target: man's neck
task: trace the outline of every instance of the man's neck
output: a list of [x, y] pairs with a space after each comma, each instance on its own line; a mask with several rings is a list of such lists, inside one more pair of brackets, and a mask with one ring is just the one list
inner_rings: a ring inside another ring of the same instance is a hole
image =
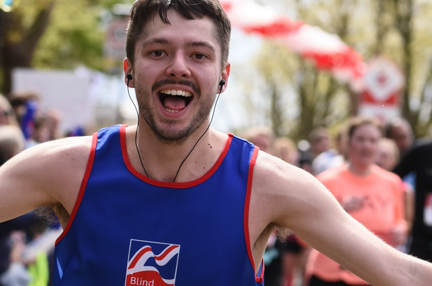
[[[147, 174], [143, 174], [153, 179], [160, 181], [172, 182], [175, 177], [175, 182], [179, 182], [190, 181], [199, 178], [207, 172], [218, 158], [223, 148], [221, 137], [218, 133], [210, 129], [203, 136], [204, 130], [198, 129], [185, 140], [179, 143], [164, 142], [159, 139], [148, 126], [140, 126], [137, 135], [137, 140], [138, 152], [136, 148], [134, 140], [129, 140], [128, 147], [130, 159], [134, 161], [136, 169], [143, 173], [143, 169], [139, 160], [138, 151]], [[135, 127], [131, 127], [131, 133], [135, 134]]]

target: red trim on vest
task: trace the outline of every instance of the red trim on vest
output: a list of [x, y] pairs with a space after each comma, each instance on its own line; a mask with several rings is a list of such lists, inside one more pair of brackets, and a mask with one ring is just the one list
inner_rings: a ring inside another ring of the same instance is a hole
[[96, 149], [98, 137], [98, 133], [97, 132], [93, 134], [92, 140], [92, 144], [90, 150], [89, 156], [85, 172], [80, 188], [79, 193], [71, 214], [66, 227], [62, 233], [57, 239], [55, 243], [56, 246], [65, 236], [68, 232], [72, 224], [83, 198], [84, 194], [91, 172], [93, 165]]
[[[247, 252], [255, 274], [256, 272], [256, 267], [254, 263], [252, 252], [252, 248], [250, 243], [249, 226], [249, 215], [250, 201], [252, 188], [252, 184], [254, 168], [258, 154], [259, 148], [255, 147], [251, 159], [249, 167], [249, 172], [247, 186], [247, 190], [245, 202], [244, 215], [244, 233], [246, 241]], [[262, 265], [263, 269], [262, 269], [260, 277], [255, 276], [255, 280], [259, 283], [263, 283], [264, 267], [264, 261], [262, 261]]]
[[231, 143], [233, 138], [233, 134], [228, 134], [228, 138], [226, 142], [223, 150], [218, 159], [211, 169], [205, 174], [201, 178], [188, 182], [178, 182], [180, 183], [172, 182], [164, 182], [155, 180], [147, 177], [142, 174], [135, 169], [130, 162], [127, 150], [126, 141], [126, 129], [127, 125], [121, 125], [120, 130], [120, 134], [121, 148], [124, 162], [127, 167], [131, 173], [140, 179], [149, 184], [160, 187], [175, 188], [180, 189], [184, 188], [188, 188], [196, 186], [202, 183], [212, 176], [218, 168], [222, 162], [228, 152]]
[[262, 258], [261, 265], [262, 265], [262, 269], [260, 277], [256, 277], [256, 281], [260, 283], [263, 283], [264, 281], [265, 265], [264, 258]]

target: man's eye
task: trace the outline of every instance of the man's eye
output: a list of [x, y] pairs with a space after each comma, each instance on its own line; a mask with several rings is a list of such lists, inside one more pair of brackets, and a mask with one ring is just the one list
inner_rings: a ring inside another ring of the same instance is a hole
[[206, 56], [203, 54], [198, 53], [194, 55], [195, 58], [200, 60], [205, 58]]
[[164, 54], [163, 51], [157, 50], [158, 51], [153, 51], [151, 54], [156, 57], [160, 57]]

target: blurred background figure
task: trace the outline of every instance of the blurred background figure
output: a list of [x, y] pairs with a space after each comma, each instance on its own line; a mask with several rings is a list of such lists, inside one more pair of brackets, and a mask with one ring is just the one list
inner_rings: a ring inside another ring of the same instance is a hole
[[[266, 286], [279, 286], [283, 285], [283, 257], [285, 249], [285, 243], [279, 240], [277, 230], [274, 230], [270, 236], [263, 258], [265, 266], [264, 279]], [[240, 136], [260, 148], [260, 150], [272, 155], [275, 153], [275, 145], [276, 138], [272, 130], [267, 127], [260, 126], [247, 129]], [[278, 144], [279, 147], [278, 152], [283, 153], [288, 156], [285, 158], [292, 158], [289, 154], [290, 144], [288, 139], [282, 143], [281, 140]]]
[[400, 156], [402, 156], [413, 146], [414, 142], [414, 135], [411, 126], [407, 120], [398, 117], [393, 119], [386, 124], [385, 129], [385, 137], [393, 140], [396, 144], [399, 151]]
[[345, 128], [341, 128], [337, 133], [335, 139], [335, 147], [336, 151], [338, 154], [333, 160], [332, 167], [334, 167], [338, 166], [342, 164], [346, 161], [347, 156], [347, 137], [346, 130]]
[[310, 149], [312, 157], [314, 159], [319, 155], [324, 152], [328, 151], [331, 147], [331, 140], [330, 135], [327, 129], [322, 127], [310, 131], [312, 132], [309, 135], [309, 141], [311, 149]]
[[[6, 222], [0, 223], [0, 285], [3, 286], [15, 285], [20, 286], [26, 286], [31, 281], [31, 277], [21, 259], [21, 254], [25, 247], [25, 235], [24, 230], [28, 230], [34, 225], [36, 221], [34, 213], [30, 213]], [[7, 162], [11, 158], [23, 150], [25, 144], [23, 135], [19, 127], [14, 125], [0, 125], [0, 166]]]
[[11, 105], [7, 99], [3, 96], [0, 93], [0, 125], [11, 125], [18, 126], [18, 123], [13, 109]]
[[393, 171], [402, 178], [406, 177], [408, 174], [415, 173], [415, 190], [414, 194], [415, 198], [415, 206], [413, 226], [411, 231], [412, 241], [408, 253], [425, 260], [432, 261], [432, 142], [428, 141], [424, 141], [411, 148], [401, 159], [401, 160]]
[[52, 140], [58, 139], [61, 137], [59, 133], [59, 125], [61, 118], [59, 112], [53, 109], [49, 109], [36, 117], [35, 126], [32, 136], [32, 138], [35, 142], [40, 143], [46, 142]]
[[307, 152], [301, 152], [299, 159], [298, 166], [302, 169], [308, 172], [313, 175], [315, 175], [312, 165], [313, 160], [311, 155]]
[[385, 138], [381, 138], [378, 143], [378, 153], [376, 159], [376, 164], [380, 167], [388, 171], [392, 171], [393, 169], [399, 161], [399, 150], [394, 140], [389, 139]]
[[275, 136], [273, 132], [270, 128], [263, 126], [258, 126], [260, 127], [255, 127], [247, 129], [241, 133], [240, 137], [243, 138], [252, 143], [256, 146], [260, 148], [260, 150], [272, 155], [273, 155], [273, 145], [275, 141]]
[[[394, 151], [387, 150], [387, 153], [392, 152], [396, 152], [396, 154], [386, 160], [384, 152], [378, 160], [377, 164], [386, 170], [393, 171], [394, 168], [411, 148], [416, 145], [415, 137], [410, 123], [405, 118], [397, 117], [389, 121], [385, 126], [385, 137], [393, 141], [397, 149], [395, 151], [393, 146], [390, 146], [390, 142], [383, 144], [383, 150], [387, 145], [387, 149], [389, 148]], [[406, 188], [405, 197], [405, 206], [409, 235], [407, 242], [403, 250], [404, 252], [408, 252], [411, 247], [412, 239], [412, 229], [416, 215], [415, 213], [416, 201], [417, 201], [415, 192], [416, 186], [416, 178], [417, 174], [413, 169], [409, 172], [404, 174], [402, 179], [405, 183]]]
[[[62, 230], [55, 228], [48, 228], [47, 222], [40, 217], [35, 211], [9, 221], [0, 223], [0, 286], [44, 286], [48, 285], [50, 276], [49, 277], [50, 270], [48, 258], [52, 254], [54, 247], [54, 242]], [[22, 131], [17, 125], [0, 125], [0, 166], [4, 164], [10, 159], [24, 149], [26, 145]]]
[[[378, 149], [378, 143], [381, 136], [381, 125], [376, 120], [365, 118], [354, 118], [349, 124], [347, 130], [347, 146], [348, 162], [339, 167], [327, 170], [317, 177], [330, 191], [350, 215], [392, 246], [396, 247], [404, 243], [406, 238], [406, 223], [404, 215], [403, 196], [404, 188], [401, 180], [395, 175], [380, 168], [374, 164]], [[324, 285], [349, 285], [367, 285], [367, 283], [316, 250], [312, 249], [307, 268], [307, 276], [310, 277], [309, 286]]]
[[19, 126], [20, 126], [26, 141], [26, 148], [33, 146], [35, 144], [32, 138], [36, 124], [36, 120], [39, 115], [39, 111], [38, 108], [40, 104], [40, 97], [37, 93], [29, 92], [21, 92], [17, 93], [11, 93], [8, 97], [14, 110]]
[[0, 166], [4, 164], [8, 160], [23, 150], [25, 145], [24, 138], [22, 133], [18, 126], [11, 125], [1, 125], [0, 128]]
[[60, 116], [59, 112], [53, 109], [45, 110], [41, 110], [41, 100], [40, 95], [34, 92], [18, 92], [16, 93], [11, 93], [9, 96], [11, 104], [16, 115], [17, 121], [22, 130], [26, 143], [26, 148], [28, 148], [41, 143], [60, 138], [59, 131]]
[[[319, 128], [313, 130], [310, 134], [309, 139], [311, 146], [311, 152], [313, 159], [312, 164], [313, 174], [317, 175], [328, 169], [338, 166], [343, 163], [343, 159], [340, 155], [336, 149], [332, 149], [332, 139], [327, 129], [323, 128]], [[342, 140], [342, 137], [339, 138]]]
[[[302, 282], [304, 274], [309, 248], [305, 248], [299, 241], [295, 235], [290, 235], [283, 244], [282, 257], [282, 264], [283, 280], [281, 285], [285, 286], [300, 285]], [[295, 144], [291, 139], [282, 137], [276, 139], [274, 146], [274, 154], [281, 159], [290, 164], [298, 166], [300, 156]]]
[[282, 137], [275, 139], [274, 148], [274, 155], [279, 158], [288, 163], [294, 165], [298, 166], [299, 153], [294, 142], [291, 139], [283, 137]]
[[27, 140], [27, 148], [41, 143], [60, 138], [58, 129], [59, 127], [60, 115], [54, 110], [48, 110], [47, 112], [41, 113], [37, 113], [34, 118], [31, 119], [33, 124], [31, 127], [32, 128], [30, 136]]
[[25, 91], [21, 92], [15, 92], [11, 93], [7, 96], [9, 101], [13, 108], [16, 115], [17, 120], [19, 124], [21, 124], [25, 116], [28, 112], [29, 107], [29, 103], [34, 103], [34, 107], [40, 105], [40, 101], [41, 101], [39, 94], [34, 92], [29, 91], [23, 92]]
[[[378, 145], [378, 153], [376, 159], [376, 164], [380, 167], [387, 171], [393, 171], [396, 165], [399, 161], [399, 150], [396, 144], [393, 140], [386, 138], [380, 138]], [[404, 195], [404, 207], [405, 217], [407, 224], [407, 234], [410, 235], [414, 218], [415, 200], [415, 196], [413, 187], [409, 184], [403, 181]], [[411, 237], [408, 237], [406, 245], [400, 247], [400, 250], [404, 252], [408, 252], [409, 245], [411, 241]]]

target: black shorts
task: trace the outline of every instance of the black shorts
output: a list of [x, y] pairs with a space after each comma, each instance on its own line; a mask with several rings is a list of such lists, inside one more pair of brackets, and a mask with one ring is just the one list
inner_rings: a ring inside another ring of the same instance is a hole
[[299, 244], [297, 238], [294, 236], [296, 235], [292, 235], [288, 237], [285, 242], [285, 252], [296, 254], [299, 254], [303, 249], [303, 247]]
[[327, 282], [322, 280], [315, 276], [312, 276], [308, 284], [308, 286], [366, 286], [364, 285], [356, 285], [346, 284], [346, 283], [341, 281], [337, 282]]
[[412, 239], [412, 240], [409, 252], [412, 255], [426, 261], [432, 262], [432, 238], [431, 238], [424, 236], [419, 236], [414, 235]]

